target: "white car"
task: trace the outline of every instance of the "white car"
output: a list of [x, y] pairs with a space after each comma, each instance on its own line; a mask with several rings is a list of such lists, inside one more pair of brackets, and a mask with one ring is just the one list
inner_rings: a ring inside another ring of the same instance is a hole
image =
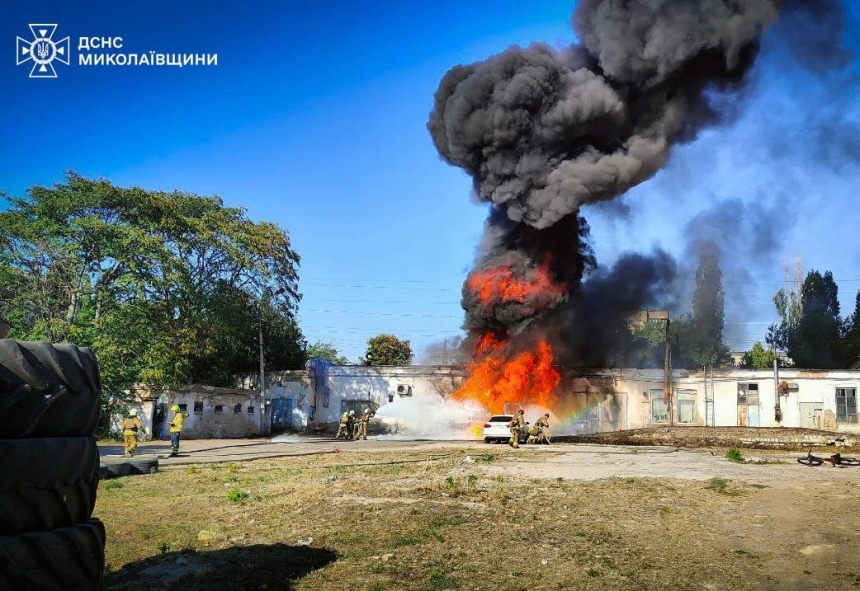
[[[511, 435], [510, 430], [508, 426], [514, 415], [492, 415], [484, 425], [483, 432], [483, 438], [486, 443], [501, 442], [509, 442]], [[528, 436], [528, 428], [529, 424], [527, 421], [526, 428], [520, 435], [520, 443], [525, 442]]]

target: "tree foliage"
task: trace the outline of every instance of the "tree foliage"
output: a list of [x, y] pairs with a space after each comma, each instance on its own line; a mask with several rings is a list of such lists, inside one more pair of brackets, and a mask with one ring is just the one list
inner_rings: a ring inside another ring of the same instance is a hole
[[308, 347], [307, 354], [308, 359], [320, 359], [334, 365], [347, 365], [349, 362], [345, 356], [341, 356], [333, 344], [329, 342], [318, 341]]
[[267, 363], [286, 369], [304, 365], [304, 342], [294, 317], [299, 299], [297, 270], [300, 260], [285, 231], [273, 223], [251, 221], [243, 209], [226, 207], [219, 197], [205, 197], [177, 191], [163, 192], [117, 187], [105, 180], [90, 180], [70, 171], [63, 182], [52, 187], [32, 186], [25, 197], [0, 196], [8, 202], [8, 210], [0, 213], [0, 284], [13, 296], [0, 302], [0, 315], [10, 320], [12, 338], [69, 342], [92, 347], [99, 359], [106, 396], [120, 398], [136, 385], [157, 390], [193, 381], [227, 385], [234, 373], [251, 370], [258, 364], [258, 327], [262, 316]]
[[799, 292], [799, 307], [795, 307], [794, 312], [787, 304], [788, 299], [784, 290], [780, 290], [773, 299], [780, 318], [780, 325], [774, 329], [774, 340], [784, 348], [797, 366], [802, 367], [825, 369], [843, 367], [846, 360], [842, 339], [843, 322], [840, 316], [840, 307], [838, 299], [838, 288], [829, 270], [823, 274], [813, 269], [807, 275]]
[[761, 369], [767, 369], [773, 367], [774, 356], [773, 351], [769, 349], [765, 349], [761, 342], [756, 342], [753, 346], [751, 350], [745, 353], [741, 362], [741, 366], [746, 368]]
[[843, 334], [840, 351], [841, 357], [845, 362], [846, 366], [860, 358], [860, 290], [855, 297], [855, 307], [853, 312], [845, 321]]
[[393, 335], [387, 334], [381, 334], [369, 339], [367, 349], [362, 362], [363, 365], [379, 366], [384, 365], [409, 365], [413, 357], [413, 353], [409, 340], [402, 340]]
[[709, 252], [701, 254], [695, 275], [695, 288], [693, 296], [691, 313], [671, 321], [672, 363], [673, 367], [697, 367], [719, 365], [727, 362], [730, 358], [729, 348], [723, 343], [724, 311], [725, 294], [722, 283], [722, 273], [717, 256]]

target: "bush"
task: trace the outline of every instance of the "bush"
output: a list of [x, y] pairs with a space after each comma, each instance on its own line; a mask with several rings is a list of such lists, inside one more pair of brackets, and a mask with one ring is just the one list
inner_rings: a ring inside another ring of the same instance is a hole
[[726, 458], [731, 461], [741, 463], [745, 461], [742, 455], [740, 450], [737, 448], [730, 448], [726, 454]]
[[240, 490], [236, 490], [232, 491], [228, 494], [228, 499], [233, 502], [237, 503], [241, 503], [248, 499], [249, 493], [245, 491]]

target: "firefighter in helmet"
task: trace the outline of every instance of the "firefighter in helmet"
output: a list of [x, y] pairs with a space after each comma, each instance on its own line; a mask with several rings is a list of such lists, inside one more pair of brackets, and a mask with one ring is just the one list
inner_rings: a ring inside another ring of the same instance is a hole
[[172, 450], [170, 456], [177, 456], [179, 452], [180, 435], [183, 428], [185, 418], [187, 417], [187, 413], [182, 412], [180, 407], [178, 404], [174, 404], [170, 409], [175, 413], [170, 423], [170, 434]]
[[124, 442], [124, 457], [132, 457], [136, 450], [138, 442], [138, 433], [142, 428], [142, 424], [136, 409], [131, 409], [123, 422], [122, 427]]
[[509, 428], [511, 433], [511, 437], [509, 443], [512, 447], [517, 448], [519, 447], [519, 440], [523, 431], [526, 427], [524, 419], [524, 410], [519, 410], [518, 412], [509, 423]]
[[549, 413], [546, 413], [536, 421], [535, 425], [541, 430], [536, 439], [536, 443], [541, 443], [550, 444], [548, 432], [549, 428]]
[[374, 414], [368, 409], [364, 409], [362, 416], [359, 419], [357, 426], [356, 440], [361, 439], [367, 440], [367, 432], [368, 424], [370, 420]]

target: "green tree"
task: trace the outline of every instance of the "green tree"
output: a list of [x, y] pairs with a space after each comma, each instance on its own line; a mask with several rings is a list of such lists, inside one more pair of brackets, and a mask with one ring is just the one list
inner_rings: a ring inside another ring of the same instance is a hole
[[685, 318], [678, 319], [672, 323], [670, 333], [679, 350], [678, 358], [672, 363], [676, 366], [690, 366], [716, 365], [726, 362], [730, 357], [728, 348], [722, 341], [724, 322], [724, 303], [725, 295], [722, 283], [722, 273], [717, 256], [713, 253], [707, 252], [700, 256], [695, 276], [696, 285], [693, 296], [691, 313]]
[[756, 342], [750, 351], [746, 352], [742, 358], [741, 365], [746, 368], [761, 369], [765, 369], [773, 367], [773, 362], [774, 358], [773, 351], [769, 349], [765, 349], [761, 342]]
[[413, 357], [413, 353], [409, 340], [402, 340], [393, 335], [387, 334], [381, 334], [369, 339], [366, 353], [362, 361], [363, 365], [381, 366], [382, 365], [409, 365]]
[[855, 297], [855, 307], [853, 313], [845, 320], [844, 329], [841, 346], [841, 358], [845, 361], [847, 365], [860, 358], [860, 290]]
[[665, 321], [649, 321], [630, 327], [631, 339], [629, 346], [627, 346], [622, 359], [612, 359], [615, 365], [640, 368], [656, 368], [663, 367], [665, 351]]
[[823, 275], [816, 270], [811, 270], [804, 280], [800, 295], [801, 307], [801, 318], [792, 326], [788, 325], [785, 329], [788, 353], [798, 367], [829, 369], [843, 366], [841, 337], [842, 323], [838, 298], [838, 288], [830, 271], [826, 271]]
[[307, 351], [307, 357], [310, 359], [320, 359], [335, 365], [346, 365], [349, 363], [346, 357], [340, 355], [335, 347], [329, 342], [318, 341], [312, 345], [310, 345]]
[[243, 209], [226, 207], [221, 199], [180, 192], [161, 192], [117, 187], [105, 180], [89, 180], [71, 171], [64, 182], [51, 187], [32, 186], [24, 198], [0, 194], [9, 207], [0, 213], [0, 281], [13, 296], [0, 302], [0, 316], [10, 319], [12, 338], [69, 342], [92, 347], [99, 359], [106, 398], [122, 399], [137, 385], [157, 390], [192, 381], [228, 383], [232, 374], [254, 369], [259, 360], [257, 329], [262, 313], [268, 365], [285, 369], [304, 366], [304, 342], [294, 318], [300, 295], [297, 290], [299, 255], [292, 250], [287, 232], [272, 223], [251, 221]]

